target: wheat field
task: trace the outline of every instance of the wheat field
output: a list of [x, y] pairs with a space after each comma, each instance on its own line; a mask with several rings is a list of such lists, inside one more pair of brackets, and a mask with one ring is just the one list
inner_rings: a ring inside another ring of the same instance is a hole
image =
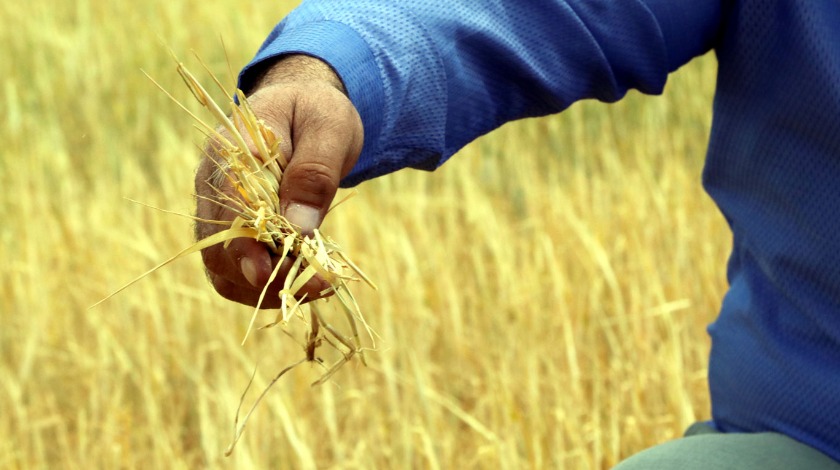
[[220, 299], [206, 280], [198, 255], [169, 265], [96, 308], [87, 308], [116, 288], [191, 243], [192, 222], [129, 200], [189, 215], [193, 211], [192, 180], [202, 138], [189, 121], [140, 71], [144, 70], [196, 111], [165, 46], [187, 58], [193, 49], [229, 84], [228, 59], [235, 71], [247, 62], [275, 22], [296, 3], [264, 0], [249, 2], [180, 0], [133, 2], [30, 0], [25, 8], [11, 1], [0, 4], [2, 59], [0, 77], [0, 257], [3, 261], [0, 304], [0, 469], [92, 468], [325, 468], [348, 469], [403, 468], [603, 469], [644, 448], [678, 436], [692, 421], [709, 417], [706, 325], [713, 320], [726, 287], [724, 267], [731, 240], [724, 221], [701, 188], [700, 177], [710, 124], [715, 58], [702, 57], [672, 76], [661, 98], [632, 93], [619, 104], [580, 103], [558, 116], [513, 123], [471, 144], [435, 173], [405, 171], [360, 185], [358, 195], [331, 214], [323, 227], [381, 287], [375, 292], [359, 283], [355, 293], [381, 339], [367, 366], [347, 365], [326, 385], [309, 387], [323, 370], [304, 365], [281, 379], [258, 408], [232, 456], [224, 458], [240, 396], [257, 367], [248, 401], [282, 368], [301, 356], [300, 346], [276, 329], [259, 331], [240, 346], [252, 310]]

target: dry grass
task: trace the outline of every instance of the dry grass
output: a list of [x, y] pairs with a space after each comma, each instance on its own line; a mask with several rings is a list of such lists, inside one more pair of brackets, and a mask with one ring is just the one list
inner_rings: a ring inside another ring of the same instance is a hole
[[513, 124], [475, 143], [434, 175], [408, 171], [362, 185], [361, 194], [329, 217], [325, 227], [380, 285], [380, 291], [359, 290], [359, 299], [384, 341], [367, 368], [344, 367], [325, 387], [309, 388], [323, 369], [299, 367], [269, 393], [233, 456], [224, 458], [240, 393], [257, 363], [256, 390], [301, 352], [271, 330], [258, 332], [240, 346], [252, 310], [219, 299], [205, 280], [197, 256], [172, 264], [92, 312], [87, 307], [129, 279], [189, 244], [192, 230], [186, 221], [125, 201], [126, 197], [181, 212], [191, 212], [192, 177], [202, 136], [191, 131], [191, 124], [139, 71], [143, 67], [169, 90], [183, 90], [158, 35], [179, 52], [195, 48], [221, 76], [227, 69], [218, 36], [223, 35], [235, 67], [245, 63], [275, 20], [292, 6], [266, 0], [243, 6], [235, 2], [156, 1], [129, 6], [94, 0], [61, 3], [33, 0], [24, 12], [10, 3], [0, 6], [3, 45], [0, 177], [0, 255], [4, 261], [0, 290], [0, 376], [0, 468], [606, 468], [628, 454], [677, 435], [693, 420], [708, 417], [705, 325], [713, 319], [725, 286], [723, 266], [730, 241], [723, 221], [699, 186], [708, 128], [715, 62], [707, 57], [673, 76], [664, 98], [632, 96], [614, 107], [582, 102], [560, 116]]

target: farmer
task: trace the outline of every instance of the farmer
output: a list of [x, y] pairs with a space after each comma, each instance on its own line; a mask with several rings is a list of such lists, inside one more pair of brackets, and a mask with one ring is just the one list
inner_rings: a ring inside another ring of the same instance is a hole
[[[708, 328], [712, 341], [709, 375], [713, 421], [692, 425], [684, 437], [643, 452], [618, 465], [618, 469], [840, 469], [840, 0], [619, 0], [414, 1], [314, 0], [305, 2], [276, 27], [239, 79], [258, 114], [285, 137], [291, 161], [280, 189], [286, 217], [309, 232], [320, 224], [339, 184], [349, 186], [406, 167], [432, 170], [469, 142], [511, 120], [560, 112], [579, 99], [617, 102], [631, 88], [649, 94], [660, 94], [670, 73], [700, 54], [715, 51], [719, 64], [712, 129], [703, 183], [733, 229], [733, 249], [728, 266], [729, 288], [716, 321]], [[274, 262], [258, 242], [241, 239], [229, 247], [206, 249], [204, 259], [216, 290], [227, 298], [253, 306]], [[214, 165], [204, 161], [196, 178], [198, 194], [211, 195], [207, 182]], [[200, 200], [198, 216], [209, 219], [234, 217]], [[315, 278], [304, 290], [312, 298], [324, 286]], [[205, 236], [217, 229], [202, 225], [198, 236]]]

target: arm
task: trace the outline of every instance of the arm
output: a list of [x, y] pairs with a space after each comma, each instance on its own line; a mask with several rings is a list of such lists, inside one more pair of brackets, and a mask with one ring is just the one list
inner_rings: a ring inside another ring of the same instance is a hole
[[522, 0], [518, 1], [486, 0], [481, 2], [350, 0], [309, 0], [278, 25], [240, 77], [242, 87], [251, 87], [262, 63], [287, 53], [303, 53], [324, 59], [341, 75], [350, 97], [362, 117], [366, 139], [360, 160], [343, 184], [349, 185], [405, 167], [434, 169], [470, 141], [511, 120], [559, 112], [578, 100], [592, 98], [607, 102], [619, 100], [631, 88], [647, 93], [660, 93], [670, 72], [713, 47], [726, 0]]
[[[289, 219], [309, 232], [320, 224], [340, 183], [350, 185], [406, 167], [434, 169], [469, 141], [511, 120], [557, 112], [585, 97], [615, 102], [632, 87], [647, 93], [660, 93], [669, 72], [712, 47], [721, 11], [717, 0], [522, 0], [518, 1], [488, 0], [481, 2], [419, 1], [403, 4], [384, 0], [308, 0], [275, 29], [240, 78], [240, 87], [247, 92], [253, 109], [281, 136], [290, 159], [280, 190], [282, 208]], [[237, 239], [226, 249], [216, 245], [204, 251], [204, 261], [215, 289], [226, 298], [254, 305], [274, 265], [291, 261], [272, 258], [265, 247], [253, 240]], [[196, 177], [196, 193], [207, 198], [214, 194], [208, 183], [213, 170], [211, 145]], [[206, 220], [232, 220], [233, 214], [199, 198], [197, 215]], [[326, 286], [316, 277], [303, 290], [311, 301]], [[197, 233], [201, 239], [219, 230], [214, 225], [198, 224]], [[284, 272], [269, 290], [266, 299], [274, 299], [283, 281]]]

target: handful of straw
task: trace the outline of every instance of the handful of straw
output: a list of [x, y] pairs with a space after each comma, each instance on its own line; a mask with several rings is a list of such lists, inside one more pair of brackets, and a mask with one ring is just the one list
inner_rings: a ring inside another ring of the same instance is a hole
[[[177, 63], [177, 71], [198, 102], [211, 113], [218, 126], [210, 125], [192, 113], [151, 77], [147, 75], [160, 89], [193, 118], [214, 144], [217, 169], [210, 182], [217, 195], [209, 201], [222, 205], [237, 215], [232, 222], [201, 220], [206, 223], [229, 224], [228, 228], [201, 240], [151, 269], [104, 299], [100, 303], [130, 286], [137, 281], [175, 260], [219, 243], [229, 244], [234, 238], [247, 237], [260, 241], [282, 260], [288, 256], [295, 258], [279, 293], [281, 305], [275, 321], [260, 328], [286, 325], [292, 318], [300, 318], [307, 326], [304, 357], [281, 371], [269, 384], [240, 423], [237, 409], [234, 439], [227, 451], [229, 455], [242, 433], [248, 418], [268, 391], [286, 372], [307, 361], [324, 364], [314, 353], [324, 342], [341, 353], [341, 358], [333, 364], [325, 367], [325, 372], [312, 386], [321, 384], [333, 376], [340, 367], [356, 356], [366, 365], [359, 330], [361, 324], [373, 344], [375, 334], [365, 320], [360, 308], [348, 286], [348, 282], [362, 280], [375, 289], [375, 285], [350, 259], [333, 240], [316, 229], [311, 237], [302, 235], [300, 229], [280, 214], [279, 187], [288, 161], [279, 150], [280, 140], [264, 122], [255, 115], [242, 90], [236, 90], [229, 102], [232, 114], [226, 115], [195, 77], [173, 54]], [[305, 298], [296, 296], [302, 287], [317, 274], [331, 285], [321, 295], [334, 294], [352, 332], [346, 336], [327, 321], [314, 304], [330, 299], [326, 298], [304, 304]], [[282, 263], [277, 263], [256, 305], [243, 341], [248, 338], [268, 289], [278, 276]], [[226, 180], [231, 184], [238, 197], [231, 196], [218, 189]], [[226, 97], [231, 95], [202, 61], [203, 66]], [[245, 139], [252, 141], [257, 153], [253, 154]], [[230, 139], [220, 132], [219, 128], [226, 130]], [[239, 405], [240, 409], [248, 388], [246, 388]]]

